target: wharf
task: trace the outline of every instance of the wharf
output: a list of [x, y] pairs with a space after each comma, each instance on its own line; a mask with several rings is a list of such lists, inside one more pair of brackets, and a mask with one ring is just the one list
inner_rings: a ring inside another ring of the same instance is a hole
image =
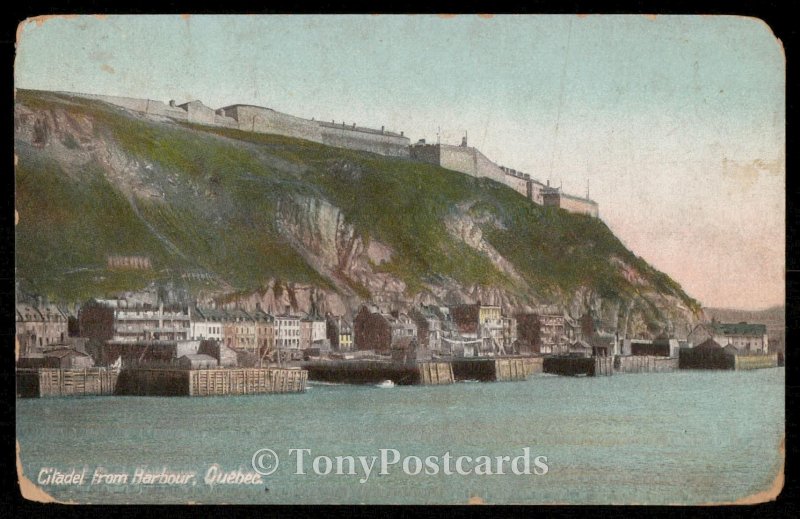
[[204, 369], [147, 368], [136, 367], [117, 371], [104, 368], [72, 369], [41, 368], [37, 369], [16, 369], [17, 397], [106, 396], [114, 395], [159, 396], [218, 396], [281, 393], [300, 393], [305, 392], [308, 372], [300, 369], [262, 368], [228, 368]]
[[558, 356], [544, 357], [543, 368], [544, 373], [554, 374], [566, 376], [607, 376], [613, 374], [614, 359], [610, 356], [602, 357], [580, 357]]
[[158, 396], [219, 396], [282, 393], [301, 393], [305, 391], [308, 374], [305, 370], [293, 368], [222, 368], [200, 369], [142, 368], [124, 369], [120, 374], [115, 393], [117, 395]]
[[70, 369], [47, 368], [25, 369], [17, 368], [16, 373], [16, 397], [31, 398], [70, 396], [84, 396], [113, 395], [115, 389], [119, 372], [104, 368]]
[[468, 380], [489, 381], [513, 381], [526, 380], [529, 375], [543, 372], [543, 357], [468, 357], [466, 358], [458, 358], [450, 360], [456, 381]]
[[309, 380], [351, 384], [376, 384], [386, 380], [390, 380], [399, 385], [439, 385], [450, 384], [454, 382], [453, 371], [450, 363], [433, 361], [427, 362], [405, 363], [397, 363], [386, 360], [352, 360], [310, 361], [303, 364], [304, 369], [308, 371]]

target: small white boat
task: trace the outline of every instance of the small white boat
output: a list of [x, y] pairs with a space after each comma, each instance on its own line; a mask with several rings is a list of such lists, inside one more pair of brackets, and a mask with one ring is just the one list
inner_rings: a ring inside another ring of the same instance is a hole
[[391, 388], [395, 387], [395, 383], [391, 380], [385, 380], [375, 385], [377, 386], [375, 387], [384, 388]]

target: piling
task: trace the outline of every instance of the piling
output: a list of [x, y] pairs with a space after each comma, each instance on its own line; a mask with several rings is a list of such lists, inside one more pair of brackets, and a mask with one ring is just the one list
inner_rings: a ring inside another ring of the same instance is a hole
[[613, 374], [613, 357], [578, 357], [555, 356], [551, 357], [545, 357], [543, 363], [543, 369], [545, 373], [567, 376], [607, 376]]
[[543, 372], [543, 359], [539, 357], [499, 357], [493, 358], [482, 357], [480, 358], [455, 358], [451, 362], [454, 375], [456, 381], [470, 380], [485, 381], [514, 381], [525, 380], [532, 374]]
[[303, 368], [308, 371], [309, 380], [349, 384], [376, 384], [386, 380], [390, 380], [399, 385], [435, 385], [450, 384], [454, 382], [453, 370], [448, 362], [432, 361], [409, 363], [402, 363], [379, 360], [350, 360], [346, 361], [311, 361], [303, 364]]
[[30, 397], [34, 398], [47, 397], [112, 395], [116, 386], [119, 372], [102, 368], [72, 369], [46, 368], [37, 369], [16, 369], [16, 376], [17, 396], [25, 398]]
[[219, 396], [282, 393], [301, 393], [305, 391], [308, 373], [304, 370], [298, 369], [264, 368], [226, 368], [193, 370], [185, 369], [151, 368], [136, 368], [122, 370], [115, 394], [120, 395], [159, 396]]
[[633, 355], [629, 356], [616, 356], [614, 359], [614, 371], [618, 373], [659, 373], [672, 372], [678, 370], [678, 358], [674, 358], [661, 356], [640, 355]]

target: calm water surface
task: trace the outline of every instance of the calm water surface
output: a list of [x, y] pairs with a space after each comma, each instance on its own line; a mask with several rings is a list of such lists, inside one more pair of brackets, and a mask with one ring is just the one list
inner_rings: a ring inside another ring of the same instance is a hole
[[[630, 503], [663, 504], [731, 501], [770, 487], [783, 459], [778, 448], [784, 433], [784, 368], [742, 372], [685, 372], [588, 378], [536, 376], [525, 382], [465, 383], [441, 387], [398, 387], [391, 389], [369, 387], [313, 385], [306, 394], [205, 398], [97, 397], [17, 400], [17, 435], [25, 477], [36, 482], [42, 468], [88, 470], [84, 485], [40, 485], [56, 499], [100, 503], [463, 503], [475, 495], [488, 503]], [[309, 459], [305, 475], [294, 474], [296, 461], [288, 449], [309, 448], [312, 456], [377, 456], [381, 448], [395, 448], [404, 456], [516, 456], [529, 446], [532, 457], [547, 456], [548, 473], [544, 475], [408, 475], [396, 464], [386, 476], [373, 474], [366, 483], [358, 483], [361, 475], [315, 475]], [[131, 476], [138, 467], [198, 473], [196, 485], [90, 485], [88, 480], [97, 467]], [[202, 479], [215, 463], [224, 471], [250, 470], [254, 451], [267, 447], [279, 454], [280, 466], [262, 485], [208, 485]]]

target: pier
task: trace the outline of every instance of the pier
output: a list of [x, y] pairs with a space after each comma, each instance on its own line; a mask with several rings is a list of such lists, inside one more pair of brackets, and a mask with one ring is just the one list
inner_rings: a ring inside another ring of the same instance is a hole
[[114, 395], [160, 396], [219, 396], [280, 393], [301, 393], [305, 391], [308, 373], [302, 369], [257, 368], [180, 369], [163, 368], [137, 368], [122, 370]]
[[315, 361], [304, 363], [303, 367], [308, 370], [310, 380], [352, 384], [376, 384], [389, 379], [399, 385], [435, 385], [450, 384], [457, 381], [471, 380], [486, 381], [509, 381], [524, 380], [533, 373], [542, 373], [542, 358], [532, 357], [506, 358], [481, 357], [483, 358], [465, 358], [443, 359], [412, 363], [400, 363], [384, 360]]
[[18, 397], [38, 398], [43, 397], [80, 396], [113, 395], [116, 387], [118, 372], [101, 368], [73, 369], [40, 368], [36, 369], [16, 369], [16, 391]]
[[678, 369], [679, 359], [672, 357], [645, 355], [630, 355], [628, 356], [616, 356], [614, 362], [614, 370], [619, 373], [662, 373], [673, 372]]
[[411, 363], [399, 363], [381, 360], [350, 360], [346, 361], [313, 361], [304, 363], [303, 368], [308, 371], [309, 380], [338, 383], [357, 384], [376, 384], [386, 380], [390, 380], [399, 385], [435, 385], [452, 384], [454, 380], [452, 366], [447, 362], [439, 362], [435, 361]]
[[492, 381], [515, 381], [524, 380], [532, 374], [543, 372], [543, 357], [499, 358], [458, 358], [451, 361], [453, 371], [456, 381], [475, 380], [487, 382]]
[[613, 357], [580, 357], [554, 356], [552, 357], [545, 357], [543, 363], [543, 369], [544, 373], [554, 374], [566, 376], [608, 376], [613, 374]]
[[776, 353], [768, 354], [756, 354], [744, 355], [734, 354], [720, 348], [703, 350], [696, 348], [692, 349], [681, 349], [679, 359], [679, 369], [746, 370], [778, 367], [778, 357]]

